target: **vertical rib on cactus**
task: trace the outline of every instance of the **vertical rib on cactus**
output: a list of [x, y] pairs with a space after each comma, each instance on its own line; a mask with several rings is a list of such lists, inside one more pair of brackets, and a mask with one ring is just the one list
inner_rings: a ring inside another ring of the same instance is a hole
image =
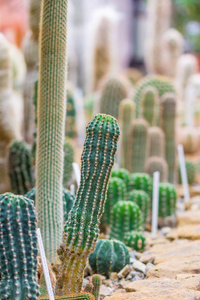
[[67, 0], [56, 0], [58, 1], [42, 0], [42, 7], [40, 41], [40, 57], [39, 70], [38, 93], [38, 126], [36, 168], [36, 185], [37, 189], [36, 198], [36, 205], [38, 216], [38, 226], [40, 227], [46, 253], [47, 257], [50, 261], [54, 261], [56, 256], [56, 251], [62, 239], [63, 221], [62, 189], [63, 171], [63, 155], [64, 137], [66, 104], [66, 70], [67, 64], [66, 57], [67, 35]]
[[120, 158], [120, 166], [127, 169], [128, 167], [128, 162], [127, 155], [129, 142], [129, 138], [128, 136], [130, 128], [131, 123], [134, 118], [135, 112], [135, 105], [133, 101], [129, 99], [125, 99], [123, 100], [122, 100], [119, 106], [119, 124], [121, 131]]
[[99, 295], [101, 283], [101, 278], [98, 274], [94, 274], [92, 277], [92, 282], [94, 287], [93, 290], [93, 294], [95, 298], [95, 300], [99, 300]]
[[155, 156], [165, 158], [165, 137], [164, 133], [162, 129], [158, 127], [151, 127], [148, 129], [149, 141], [149, 150], [148, 157]]
[[144, 90], [142, 94], [141, 105], [141, 114], [146, 121], [148, 122], [150, 126], [154, 126], [158, 124], [157, 123], [159, 118], [159, 97], [158, 92], [156, 88], [152, 86], [147, 86]]
[[74, 204], [64, 228], [64, 232], [63, 243], [58, 251], [62, 262], [59, 268], [56, 292], [59, 295], [77, 292], [81, 291], [83, 272], [89, 253], [93, 250], [99, 234], [99, 229], [100, 221], [104, 208], [108, 183], [111, 174], [111, 170], [114, 163], [114, 159], [117, 148], [117, 141], [119, 137], [119, 128], [116, 121], [113, 117], [99, 114], [88, 124], [86, 132], [86, 138], [81, 160], [81, 183]]
[[0, 271], [1, 275], [0, 288], [0, 300], [13, 299], [17, 300], [32, 299], [38, 299], [39, 291], [39, 287], [37, 281], [37, 247], [36, 224], [36, 213], [32, 201], [22, 196], [16, 196], [10, 193], [0, 195]]

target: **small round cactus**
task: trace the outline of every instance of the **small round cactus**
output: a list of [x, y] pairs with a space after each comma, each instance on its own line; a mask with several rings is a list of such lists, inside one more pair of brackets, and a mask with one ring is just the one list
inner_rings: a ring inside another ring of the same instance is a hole
[[142, 250], [145, 248], [145, 242], [146, 240], [142, 233], [134, 231], [131, 232], [125, 235], [124, 242], [127, 246], [132, 248], [137, 251]]
[[149, 213], [150, 205], [150, 199], [149, 195], [145, 192], [141, 190], [134, 190], [129, 193], [128, 198], [129, 201], [133, 201], [136, 202], [143, 214], [144, 218], [144, 222], [146, 222]]
[[[195, 164], [193, 162], [189, 161], [185, 161], [186, 169], [187, 176], [188, 180], [188, 184], [191, 185], [194, 183], [195, 179], [196, 171]], [[180, 171], [180, 167], [179, 169], [179, 184], [181, 184], [182, 183]]]
[[129, 171], [123, 168], [118, 168], [120, 169], [114, 169], [111, 174], [111, 177], [117, 177], [123, 180], [124, 181], [126, 185], [127, 191], [129, 190], [129, 182], [130, 178], [129, 180], [130, 175]]
[[95, 248], [94, 252], [91, 253], [89, 257], [89, 263], [94, 273], [96, 273], [107, 276], [112, 272], [119, 272], [124, 267], [128, 264], [130, 263], [130, 257], [129, 252], [127, 248], [124, 243], [119, 241], [102, 239], [97, 242]]
[[171, 216], [175, 216], [176, 214], [176, 205], [177, 195], [176, 190], [174, 185], [169, 183], [160, 183], [159, 186], [159, 217], [165, 218], [166, 217]]
[[145, 173], [134, 173], [130, 175], [130, 191], [133, 190], [142, 190], [146, 192], [149, 196], [151, 200], [152, 197], [153, 182], [151, 176]]

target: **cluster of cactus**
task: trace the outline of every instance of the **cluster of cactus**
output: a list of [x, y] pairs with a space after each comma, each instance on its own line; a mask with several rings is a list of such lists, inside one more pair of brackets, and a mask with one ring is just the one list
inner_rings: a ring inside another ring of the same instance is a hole
[[168, 217], [169, 216], [175, 216], [176, 214], [176, 204], [177, 196], [176, 189], [174, 185], [170, 183], [160, 183], [159, 186], [159, 217], [164, 218]]
[[89, 263], [94, 273], [97, 273], [108, 277], [109, 276], [111, 272], [119, 272], [124, 267], [128, 264], [130, 263], [130, 257], [129, 252], [127, 248], [123, 242], [115, 240], [111, 240], [104, 239], [100, 240], [96, 243], [95, 250], [90, 254], [89, 259]]
[[67, 94], [67, 100], [66, 113], [65, 130], [65, 134], [67, 137], [74, 138], [76, 135], [76, 113], [75, 102], [74, 97], [71, 91], [68, 91]]
[[[194, 163], [190, 161], [185, 161], [186, 170], [188, 182], [189, 185], [192, 185], [195, 181], [196, 172], [196, 168]], [[178, 175], [179, 180], [179, 184], [183, 183], [182, 182], [180, 170], [180, 167], [179, 170], [179, 177]]]
[[101, 279], [100, 275], [96, 274], [95, 273], [92, 277], [92, 283], [90, 283], [86, 284], [85, 289], [84, 287], [84, 292], [88, 292], [93, 294], [95, 299], [95, 300], [99, 300], [99, 296], [101, 283]]
[[114, 169], [111, 174], [111, 177], [116, 177], [122, 179], [125, 183], [127, 191], [129, 191], [129, 180], [130, 174], [128, 170], [124, 168], [117, 168], [119, 169]]
[[159, 113], [159, 97], [158, 92], [156, 88], [152, 86], [148, 86], [142, 91], [141, 102], [141, 116], [147, 121], [150, 126], [154, 126], [157, 125]]
[[22, 141], [15, 141], [9, 146], [8, 168], [8, 169], [12, 191], [12, 192], [16, 194], [23, 195], [29, 191], [34, 185], [34, 183], [32, 171], [31, 150], [29, 146], [25, 143]]
[[164, 133], [162, 129], [158, 127], [150, 127], [148, 130], [149, 144], [149, 148], [148, 157], [152, 157], [153, 156], [165, 158], [165, 137]]
[[145, 243], [146, 239], [145, 238], [141, 232], [133, 231], [131, 232], [126, 234], [124, 238], [124, 242], [127, 246], [132, 248], [137, 251], [142, 250], [145, 248]]
[[56, 287], [56, 295], [63, 295], [81, 291], [82, 277], [87, 258], [93, 250], [99, 234], [99, 227], [101, 218], [103, 213], [107, 189], [112, 167], [113, 167], [115, 154], [117, 149], [117, 141], [119, 137], [119, 128], [115, 119], [110, 116], [98, 114], [88, 125], [86, 131], [86, 138], [81, 159], [81, 177], [80, 186], [78, 190], [74, 204], [69, 214], [69, 216], [64, 228], [63, 242], [58, 250], [58, 254], [62, 263], [58, 266], [58, 277]]
[[145, 172], [151, 176], [153, 179], [153, 173], [157, 171], [159, 171], [160, 175], [160, 181], [163, 182], [167, 182], [168, 180], [168, 166], [165, 159], [161, 157], [153, 156], [151, 157], [149, 157], [146, 161], [145, 168]]
[[130, 192], [129, 192], [128, 196], [128, 200], [130, 201], [134, 201], [138, 206], [142, 212], [143, 213], [144, 221], [145, 223], [149, 214], [150, 206], [150, 201], [151, 203], [149, 195], [145, 192], [141, 190], [134, 190]]
[[134, 173], [130, 175], [130, 191], [133, 190], [140, 190], [144, 191], [149, 195], [150, 199], [152, 198], [153, 182], [151, 176], [145, 173]]
[[[81, 293], [73, 294], [70, 295], [64, 296], [59, 296], [55, 297], [55, 299], [60, 300], [95, 300], [94, 296], [92, 294], [85, 292]], [[49, 300], [49, 298], [47, 297], [40, 297], [40, 300]]]
[[10, 193], [0, 195], [0, 267], [1, 276], [0, 289], [0, 300], [11, 299], [21, 300], [28, 299], [38, 299], [39, 291], [39, 286], [37, 282], [37, 247], [36, 224], [36, 214], [33, 202], [30, 200], [22, 196], [17, 196]]
[[68, 187], [71, 180], [72, 179], [73, 167], [72, 163], [74, 162], [74, 148], [68, 139], [65, 139], [64, 146], [64, 163], [63, 180], [63, 185], [66, 189]]

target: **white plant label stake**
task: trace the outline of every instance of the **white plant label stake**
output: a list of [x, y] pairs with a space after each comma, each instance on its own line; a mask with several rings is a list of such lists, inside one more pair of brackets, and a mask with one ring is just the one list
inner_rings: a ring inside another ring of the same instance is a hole
[[178, 152], [179, 160], [181, 175], [181, 180], [183, 185], [183, 189], [185, 202], [188, 202], [190, 200], [190, 196], [188, 182], [186, 167], [185, 162], [185, 157], [184, 152], [183, 145], [179, 144], [178, 147]]
[[75, 174], [77, 185], [79, 188], [80, 182], [81, 174], [79, 165], [77, 163], [73, 162], [72, 165], [73, 165], [73, 169]]
[[39, 227], [36, 231], [37, 235], [38, 245], [41, 259], [42, 263], [43, 270], [46, 284], [46, 286], [48, 294], [50, 300], [54, 300], [55, 299], [54, 296], [51, 282], [48, 267], [46, 257], [43, 244], [41, 233]]
[[75, 185], [73, 184], [70, 185], [70, 190], [71, 194], [75, 196]]
[[160, 173], [157, 171], [158, 172], [154, 172], [153, 177], [153, 199], [152, 216], [152, 235], [155, 236], [156, 236], [158, 228], [158, 217], [159, 199], [159, 189]]

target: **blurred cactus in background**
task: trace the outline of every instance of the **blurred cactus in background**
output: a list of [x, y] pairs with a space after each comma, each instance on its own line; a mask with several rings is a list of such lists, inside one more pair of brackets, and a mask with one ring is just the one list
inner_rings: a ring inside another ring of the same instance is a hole
[[76, 130], [77, 132], [76, 125], [76, 111], [74, 97], [71, 91], [68, 91], [67, 96], [67, 104], [66, 113], [65, 130], [65, 135], [68, 137], [72, 138], [76, 137]]
[[64, 146], [64, 163], [63, 180], [63, 186], [66, 188], [68, 188], [69, 185], [71, 180], [72, 180], [73, 167], [72, 164], [74, 161], [74, 148], [70, 141], [71, 140], [65, 139]]
[[153, 157], [149, 157], [146, 161], [145, 168], [145, 172], [151, 176], [153, 179], [153, 173], [157, 171], [159, 171], [160, 175], [160, 182], [167, 182], [168, 180], [168, 166], [165, 159], [161, 157], [151, 156]]
[[132, 201], [136, 203], [139, 207], [143, 214], [144, 218], [144, 223], [146, 223], [147, 218], [149, 214], [151, 203], [151, 201], [149, 195], [145, 192], [141, 190], [134, 190], [130, 192], [129, 191], [128, 200], [131, 201]]
[[151, 127], [148, 129], [149, 143], [149, 152], [147, 156], [149, 157], [156, 156], [156, 157], [160, 157], [164, 158], [165, 156], [165, 137], [164, 133], [162, 129], [158, 127]]
[[[186, 160], [185, 163], [186, 167], [186, 171], [187, 175], [188, 183], [190, 185], [194, 184], [196, 175], [196, 167], [194, 163], [190, 161]], [[179, 168], [179, 172], [178, 177], [179, 180], [178, 181], [180, 185], [182, 182], [180, 170], [180, 166]]]
[[149, 195], [150, 199], [152, 198], [153, 182], [151, 176], [145, 173], [134, 173], [130, 175], [130, 191], [135, 190], [140, 190], [144, 191]]
[[117, 169], [113, 169], [111, 175], [111, 177], [116, 177], [121, 179], [125, 182], [126, 186], [126, 191], [129, 191], [129, 187], [130, 175], [129, 171], [123, 168], [119, 168]]
[[144, 90], [142, 94], [141, 105], [141, 114], [143, 118], [147, 121], [150, 126], [156, 126], [158, 122], [159, 112], [159, 98], [157, 90], [152, 86], [147, 86]]
[[176, 205], [177, 195], [176, 191], [175, 186], [169, 183], [160, 183], [159, 186], [159, 217], [165, 218], [169, 216], [175, 216], [176, 214]]

